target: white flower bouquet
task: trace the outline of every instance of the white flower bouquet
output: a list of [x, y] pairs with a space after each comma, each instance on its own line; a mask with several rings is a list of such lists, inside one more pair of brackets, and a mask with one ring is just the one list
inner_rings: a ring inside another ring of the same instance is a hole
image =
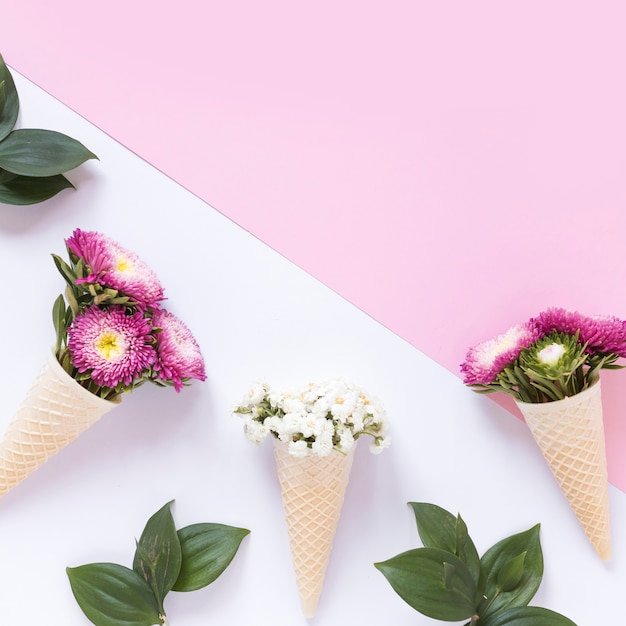
[[258, 444], [270, 434], [287, 445], [288, 451], [293, 456], [300, 457], [312, 454], [322, 457], [329, 455], [333, 450], [347, 454], [361, 435], [371, 436], [370, 450], [378, 454], [390, 444], [385, 411], [379, 401], [367, 395], [357, 386], [343, 378], [335, 378], [323, 382], [272, 390], [265, 384], [255, 384], [234, 411], [245, 419], [245, 434], [252, 443]]
[[370, 450], [375, 453], [382, 452], [390, 443], [385, 412], [381, 404], [357, 386], [342, 378], [272, 391], [266, 384], [255, 384], [233, 412], [244, 418], [246, 435], [251, 442], [258, 445], [271, 433], [275, 445], [274, 449], [294, 568], [304, 615], [311, 618], [316, 611], [343, 503], [357, 440], [364, 435], [371, 437]]

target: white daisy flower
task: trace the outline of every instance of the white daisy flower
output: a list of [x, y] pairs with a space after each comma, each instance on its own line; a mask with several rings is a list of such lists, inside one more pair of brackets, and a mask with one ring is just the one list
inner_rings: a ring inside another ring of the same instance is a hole
[[319, 456], [327, 456], [333, 450], [332, 436], [327, 436], [325, 433], [324, 435], [317, 437], [313, 443], [311, 448], [314, 454], [316, 454]]
[[258, 383], [252, 386], [244, 400], [247, 406], [253, 407], [261, 402], [265, 397], [267, 390], [266, 386], [262, 384]]
[[269, 430], [264, 424], [253, 419], [249, 419], [245, 424], [245, 430], [248, 440], [256, 445], [260, 444], [263, 439], [269, 434]]
[[340, 442], [339, 444], [342, 450], [347, 452], [351, 449], [354, 444], [354, 438], [353, 434], [351, 430], [344, 430], [340, 436]]
[[298, 441], [292, 441], [289, 443], [288, 450], [291, 455], [298, 457], [305, 457], [308, 453], [308, 446], [305, 440], [300, 440]]

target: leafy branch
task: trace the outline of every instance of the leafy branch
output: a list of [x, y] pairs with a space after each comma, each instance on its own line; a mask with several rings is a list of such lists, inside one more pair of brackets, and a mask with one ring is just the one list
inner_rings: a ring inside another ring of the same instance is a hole
[[550, 610], [527, 605], [538, 590], [543, 574], [543, 558], [539, 537], [539, 523], [528, 530], [499, 541], [480, 557], [460, 515], [456, 516], [433, 504], [411, 502], [417, 528], [424, 547], [406, 551], [386, 561], [375, 563], [375, 567], [384, 575], [396, 593], [415, 610], [429, 617], [444, 621], [470, 620], [464, 626], [576, 626], [570, 619]]
[[94, 563], [66, 569], [74, 597], [88, 619], [97, 626], [153, 626], [157, 624], [167, 625], [168, 621], [164, 608], [164, 600], [169, 591], [183, 592], [196, 590], [207, 586], [219, 577], [232, 561], [243, 539], [250, 531], [246, 529], [212, 523], [195, 524], [176, 530], [170, 508], [171, 502], [165, 505], [149, 519], [136, 546], [132, 569], [113, 563]]
[[97, 159], [97, 156], [76, 140], [56, 131], [37, 129], [14, 129], [19, 114], [19, 99], [13, 77], [0, 54], [0, 203], [15, 205], [28, 205], [41, 202], [52, 197], [62, 190], [75, 187], [63, 174], [77, 167], [89, 159]]

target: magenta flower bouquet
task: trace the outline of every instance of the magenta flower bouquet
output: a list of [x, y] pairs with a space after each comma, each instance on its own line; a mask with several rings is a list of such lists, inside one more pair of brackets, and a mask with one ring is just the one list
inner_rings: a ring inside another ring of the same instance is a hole
[[195, 338], [183, 322], [162, 306], [163, 288], [153, 271], [137, 256], [103, 234], [76, 229], [66, 241], [69, 263], [53, 254], [56, 266], [66, 281], [65, 297], [61, 294], [54, 303], [53, 312], [56, 341], [48, 360], [8, 428], [0, 447], [0, 497], [9, 491], [120, 402], [123, 394], [147, 382], [162, 386], [173, 386], [178, 393], [191, 379], [206, 380], [204, 361]]
[[615, 364], [620, 357], [626, 357], [626, 322], [615, 317], [605, 316], [587, 316], [560, 308], [550, 308], [523, 324], [517, 325], [505, 332], [470, 349], [461, 368], [465, 383], [478, 392], [489, 393], [500, 391], [510, 394], [517, 400], [529, 403], [551, 402], [578, 394], [598, 381], [600, 369], [617, 369], [624, 366]]
[[205, 380], [204, 362], [198, 344], [188, 328], [179, 318], [162, 307], [164, 291], [156, 275], [138, 256], [102, 234], [77, 229], [66, 242], [70, 263], [53, 254], [56, 266], [67, 282], [65, 297], [59, 296], [53, 307], [53, 316], [57, 337], [55, 351], [57, 359], [64, 369], [85, 388], [100, 397], [111, 400], [147, 381], [161, 385], [171, 385], [179, 392], [190, 379]]
[[513, 396], [543, 454], [590, 540], [602, 558], [610, 556], [610, 538], [608, 504], [608, 482], [601, 398], [600, 373], [601, 369], [620, 369], [624, 366], [616, 362], [626, 356], [626, 322], [614, 316], [589, 316], [559, 308], [551, 308], [541, 312], [538, 316], [470, 349], [461, 368], [465, 383], [479, 393], [503, 392]]

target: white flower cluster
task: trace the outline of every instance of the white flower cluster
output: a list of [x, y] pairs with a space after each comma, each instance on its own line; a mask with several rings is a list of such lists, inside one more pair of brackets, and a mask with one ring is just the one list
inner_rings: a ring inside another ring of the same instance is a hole
[[245, 433], [252, 443], [258, 444], [269, 434], [288, 444], [290, 454], [301, 456], [312, 454], [326, 457], [333, 449], [347, 454], [361, 434], [373, 437], [370, 446], [372, 452], [379, 453], [389, 445], [391, 439], [388, 435], [385, 411], [377, 400], [369, 397], [358, 387], [343, 378], [338, 378], [318, 383], [311, 383], [306, 386], [272, 390], [265, 384], [255, 384], [233, 412], [242, 416], [245, 422]]

